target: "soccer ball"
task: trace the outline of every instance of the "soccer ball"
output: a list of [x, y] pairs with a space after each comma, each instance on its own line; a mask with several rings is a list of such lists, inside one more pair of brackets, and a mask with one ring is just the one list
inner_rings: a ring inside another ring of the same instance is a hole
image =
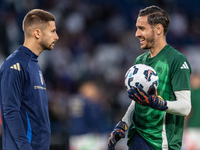
[[153, 87], [153, 85], [156, 90], [157, 88], [159, 83], [159, 79], [157, 74], [155, 70], [151, 67], [143, 64], [137, 64], [133, 66], [126, 72], [125, 77], [125, 85], [127, 90], [128, 90], [132, 87], [136, 87], [136, 86], [140, 85], [146, 93], [150, 94]]

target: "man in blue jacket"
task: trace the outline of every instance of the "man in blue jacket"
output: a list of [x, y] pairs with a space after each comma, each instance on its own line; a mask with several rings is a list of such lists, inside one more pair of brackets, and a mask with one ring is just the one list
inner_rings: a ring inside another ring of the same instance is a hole
[[39, 9], [33, 9], [27, 13], [23, 21], [23, 28], [25, 39], [23, 45], [22, 45], [6, 59], [1, 68], [0, 73], [0, 94], [1, 110], [2, 124], [3, 136], [2, 134], [3, 142], [3, 150], [48, 150], [50, 145], [50, 137], [51, 133], [50, 128], [50, 124], [48, 110], [48, 102], [46, 92], [46, 87], [41, 70], [38, 64], [38, 60], [37, 59], [40, 53], [44, 50], [52, 50], [56, 41], [59, 39], [56, 32], [55, 19], [54, 15], [46, 11]]

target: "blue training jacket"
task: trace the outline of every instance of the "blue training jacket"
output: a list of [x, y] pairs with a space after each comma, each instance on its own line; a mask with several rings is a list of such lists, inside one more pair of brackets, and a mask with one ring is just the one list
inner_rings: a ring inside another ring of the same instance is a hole
[[49, 150], [50, 142], [50, 137], [51, 133], [50, 128], [50, 124], [48, 110], [48, 103], [46, 91], [46, 87], [41, 70], [38, 64], [37, 56], [30, 50], [24, 46], [20, 46], [17, 50], [8, 57], [3, 64], [0, 71], [0, 96], [1, 108], [2, 124], [3, 134], [2, 136], [3, 150]]

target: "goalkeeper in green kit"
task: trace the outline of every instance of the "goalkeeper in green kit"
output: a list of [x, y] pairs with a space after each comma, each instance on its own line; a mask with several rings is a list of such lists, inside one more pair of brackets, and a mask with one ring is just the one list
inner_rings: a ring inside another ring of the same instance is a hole
[[145, 64], [154, 68], [158, 75], [159, 79], [159, 84], [157, 90], [154, 89], [153, 94], [145, 93], [140, 86], [132, 88], [128, 91], [128, 96], [132, 101], [123, 118], [115, 127], [108, 140], [108, 150], [114, 150], [116, 144], [120, 139], [125, 137], [125, 132], [128, 128], [128, 143], [129, 150], [181, 150], [184, 120], [184, 116], [186, 116], [190, 113], [191, 107], [190, 77], [191, 69], [189, 64], [185, 56], [166, 43], [166, 36], [170, 21], [168, 13], [164, 10], [156, 6], [151, 6], [144, 9], [140, 10], [137, 20], [136, 25], [137, 30], [135, 35], [140, 41], [141, 49], [149, 49], [149, 51], [136, 58], [134, 64]]

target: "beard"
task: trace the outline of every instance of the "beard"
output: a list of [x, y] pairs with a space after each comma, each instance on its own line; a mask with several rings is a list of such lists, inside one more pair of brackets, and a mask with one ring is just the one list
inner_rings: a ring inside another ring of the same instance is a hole
[[155, 42], [155, 38], [153, 30], [152, 29], [152, 33], [150, 37], [146, 38], [146, 40], [147, 44], [145, 45], [143, 45], [145, 46], [140, 48], [144, 49], [150, 49], [154, 46]]
[[39, 43], [39, 44], [43, 50], [52, 50], [53, 48], [53, 43], [49, 44], [49, 43], [43, 40]]

